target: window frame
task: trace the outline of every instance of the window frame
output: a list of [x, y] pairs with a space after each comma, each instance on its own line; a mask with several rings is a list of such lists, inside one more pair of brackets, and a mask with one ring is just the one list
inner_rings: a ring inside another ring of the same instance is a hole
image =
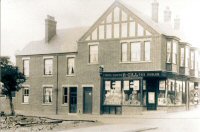
[[[121, 45], [121, 62], [128, 62], [128, 42], [122, 42]], [[127, 59], [123, 60], [124, 56], [122, 55], [124, 55], [123, 50], [123, 45], [126, 45], [126, 58]]]
[[[31, 76], [30, 75], [30, 58], [22, 58], [23, 64], [23, 74], [27, 77]], [[28, 72], [26, 74], [27, 67], [25, 65], [26, 60], [28, 63]]]
[[[170, 40], [168, 40], [166, 44], [166, 63], [172, 63], [172, 41]], [[171, 58], [168, 58], [168, 56], [169, 54], [170, 56], [169, 57]], [[169, 47], [169, 51], [168, 49]], [[169, 46], [169, 44], [170, 44], [170, 45]]]
[[[91, 64], [98, 64], [99, 62], [99, 44], [97, 43], [88, 43], [89, 47], [88, 45], [89, 53], [89, 58], [88, 63]], [[92, 59], [91, 54], [91, 47], [97, 47], [97, 51], [96, 55], [97, 55], [96, 59], [98, 60], [95, 61], [91, 61], [91, 57]]]
[[[44, 86], [43, 89], [43, 104], [52, 104], [53, 102], [53, 87], [51, 86]], [[47, 89], [51, 89], [51, 93], [49, 97], [51, 97], [51, 101], [46, 102], [46, 99], [45, 99], [47, 95], [45, 94], [46, 90]]]
[[[150, 61], [151, 59], [151, 42], [149, 41], [144, 41], [144, 61]], [[146, 55], [147, 55], [146, 50], [146, 44], [150, 44], [149, 45], [148, 53], [149, 51], [148, 55], [149, 57], [148, 58], [150, 59], [145, 59], [147, 58]]]
[[[27, 86], [24, 86], [22, 89], [22, 104], [29, 104], [30, 90], [31, 89]], [[24, 97], [27, 96], [28, 96], [28, 101], [26, 103]], [[25, 94], [25, 91], [28, 91], [28, 93], [26, 92]]]
[[[131, 49], [130, 54], [130, 59], [131, 57], [130, 61], [133, 62], [138, 62], [142, 61], [142, 57], [141, 59], [142, 55], [141, 51], [142, 47], [142, 43], [138, 41], [134, 41], [136, 42], [130, 42], [130, 51]], [[137, 52], [139, 51], [139, 54], [135, 55], [138, 56], [140, 57], [137, 57], [135, 61], [134, 56], [133, 54], [137, 54], [133, 52], [132, 49], [134, 50], [134, 48], [131, 46], [135, 45], [140, 46], [135, 49], [139, 48], [140, 48]], [[132, 59], [132, 57], [133, 57], [133, 58]]]
[[[63, 105], [68, 104], [69, 98], [68, 100], [69, 95], [68, 97], [69, 91], [68, 89], [70, 88], [63, 86], [62, 89], [63, 93], [62, 91], [62, 103]], [[67, 89], [67, 94], [65, 94], [65, 89]], [[67, 102], [65, 102], [65, 97], [67, 97]]]
[[[71, 56], [72, 57], [67, 57], [67, 75], [72, 76], [74, 76], [75, 75], [75, 57]], [[73, 68], [74, 72], [70, 74], [69, 73], [69, 60], [72, 59], [74, 60], [73, 63]]]
[[[53, 58], [44, 58], [43, 62], [44, 60], [43, 64], [44, 62], [44, 75], [49, 76], [53, 75]], [[51, 66], [52, 64], [51, 69], [51, 70], [49, 70], [50, 69], [49, 68], [46, 69], [46, 62], [47, 60], [51, 60], [52, 62]], [[52, 72], [48, 74], [47, 73], [45, 73], [49, 71], [46, 71], [47, 69]]]

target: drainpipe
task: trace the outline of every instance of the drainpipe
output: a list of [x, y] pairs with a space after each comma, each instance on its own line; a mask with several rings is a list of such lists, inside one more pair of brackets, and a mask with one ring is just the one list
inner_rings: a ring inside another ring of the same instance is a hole
[[58, 55], [56, 56], [56, 60], [57, 62], [56, 63], [57, 67], [56, 65], [57, 69], [56, 72], [57, 70], [56, 77], [56, 114], [58, 114]]

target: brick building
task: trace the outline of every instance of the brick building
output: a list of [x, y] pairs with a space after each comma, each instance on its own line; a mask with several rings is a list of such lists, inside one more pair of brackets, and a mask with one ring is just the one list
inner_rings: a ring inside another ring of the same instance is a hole
[[170, 27], [171, 12], [168, 7], [164, 12], [164, 17], [165, 23], [158, 22], [158, 2], [154, 1], [152, 4], [152, 18], [149, 18], [128, 5], [118, 0], [113, 3], [91, 27], [80, 27], [60, 30], [56, 30], [56, 22], [54, 17], [48, 16], [45, 22], [45, 36], [44, 40], [29, 43], [25, 48], [16, 55], [16, 60], [17, 64], [23, 73], [27, 76], [27, 80], [21, 91], [17, 93], [15, 100], [17, 110], [28, 112], [32, 112], [50, 114], [61, 114], [76, 113], [83, 114], [87, 113], [94, 114], [131, 114], [148, 110], [174, 110], [185, 109], [197, 102], [199, 82], [199, 70], [200, 64], [197, 59], [200, 54], [199, 50], [193, 47], [179, 34], [180, 22], [178, 18], [175, 19], [174, 28]]

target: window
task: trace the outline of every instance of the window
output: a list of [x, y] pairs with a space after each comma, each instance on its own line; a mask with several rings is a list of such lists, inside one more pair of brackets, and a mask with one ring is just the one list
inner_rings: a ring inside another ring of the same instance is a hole
[[90, 52], [89, 50], [89, 62], [92, 63], [98, 63], [98, 45], [90, 45], [89, 48]]
[[127, 51], [128, 47], [127, 43], [122, 43], [122, 62], [126, 62], [128, 58], [127, 57]]
[[173, 54], [172, 52], [173, 56], [173, 59], [172, 60], [173, 64], [177, 64], [177, 42], [175, 41], [173, 41]]
[[69, 75], [73, 75], [75, 72], [75, 58], [67, 58], [67, 74]]
[[117, 6], [114, 10], [114, 22], [119, 22], [120, 16], [120, 10]]
[[138, 42], [133, 42], [135, 43], [131, 43], [131, 61], [140, 61], [141, 59], [141, 44]]
[[23, 97], [22, 98], [22, 102], [25, 103], [29, 103], [29, 88], [23, 88], [22, 93], [23, 91], [22, 95]]
[[168, 41], [167, 44], [167, 63], [171, 63], [171, 41]]
[[122, 99], [121, 83], [121, 81], [105, 81], [105, 89], [104, 102], [103, 100], [104, 105], [121, 105]]
[[23, 74], [28, 77], [29, 75], [29, 60], [27, 59], [28, 60], [23, 60]]
[[150, 61], [150, 42], [146, 42], [144, 43], [145, 45], [145, 53], [144, 51], [145, 57], [145, 61]]
[[123, 21], [127, 21], [128, 17], [126, 13], [124, 11], [120, 12], [122, 13], [121, 16], [121, 20]]
[[180, 59], [180, 66], [183, 67], [184, 67], [185, 59], [185, 52], [184, 48], [181, 48]]
[[163, 105], [167, 105], [167, 99], [166, 94], [167, 96], [166, 92], [167, 92], [166, 88], [166, 84], [165, 80], [160, 80], [159, 83], [159, 90], [158, 101], [158, 105], [163, 106]]
[[97, 40], [97, 29], [95, 29], [92, 34], [92, 40]]
[[52, 88], [50, 87], [46, 87], [45, 86], [44, 91], [43, 103], [47, 104], [52, 103]]
[[53, 73], [53, 59], [44, 59], [44, 74], [47, 75], [52, 75]]
[[144, 36], [144, 30], [142, 26], [138, 24], [137, 33], [138, 36]]
[[185, 67], [189, 67], [189, 59], [190, 61], [189, 52], [189, 47], [186, 47], [186, 56], [185, 63]]
[[68, 102], [68, 88], [67, 87], [63, 87], [63, 104], [69, 103]]
[[194, 51], [191, 51], [191, 58], [190, 62], [191, 60], [191, 64], [190, 68], [193, 69], [194, 69], [194, 61], [195, 57], [194, 59], [195, 55], [194, 57]]
[[123, 96], [123, 105], [140, 105], [141, 103], [141, 98], [140, 100], [141, 95], [140, 90], [140, 81], [138, 80], [125, 80], [123, 83], [123, 91], [124, 89]]

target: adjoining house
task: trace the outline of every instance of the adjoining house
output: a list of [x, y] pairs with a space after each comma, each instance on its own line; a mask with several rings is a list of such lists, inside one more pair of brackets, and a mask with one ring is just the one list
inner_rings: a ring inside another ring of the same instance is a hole
[[152, 19], [144, 15], [133, 8], [118, 0], [113, 3], [91, 27], [80, 27], [60, 30], [56, 30], [56, 21], [54, 17], [48, 16], [45, 21], [45, 39], [40, 41], [31, 42], [21, 51], [16, 56], [17, 65], [21, 70], [27, 76], [27, 80], [22, 89], [16, 96], [16, 109], [25, 112], [35, 112], [47, 114], [66, 114], [70, 113], [85, 114], [134, 114], [149, 110], [164, 110], [168, 111], [173, 110], [187, 109], [196, 102], [195, 94], [199, 86], [200, 78], [200, 63], [198, 60], [200, 53], [198, 49], [193, 47], [183, 38], [179, 32], [180, 24], [180, 19], [176, 17], [173, 29], [169, 24], [171, 20], [171, 12], [168, 7], [164, 12], [164, 17], [165, 23], [158, 23], [158, 1], [152, 2]]

